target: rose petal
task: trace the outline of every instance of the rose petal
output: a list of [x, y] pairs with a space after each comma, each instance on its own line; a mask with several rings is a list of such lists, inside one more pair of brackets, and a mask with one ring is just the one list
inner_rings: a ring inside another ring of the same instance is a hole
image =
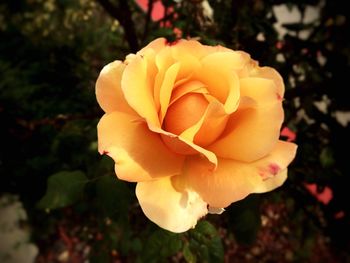
[[180, 98], [183, 96], [184, 96], [189, 93], [195, 93], [208, 94], [208, 92], [203, 83], [202, 83], [198, 81], [188, 81], [173, 89], [171, 100], [169, 106], [175, 102]]
[[152, 66], [148, 64], [148, 59], [138, 54], [125, 68], [122, 78], [121, 83], [121, 87], [124, 94], [127, 102], [141, 117], [145, 118], [147, 122], [155, 126], [159, 127], [160, 123], [158, 117], [157, 109], [154, 101], [153, 94], [153, 82], [154, 78], [153, 74], [150, 74], [148, 69]]
[[264, 78], [266, 79], [273, 80], [275, 84], [277, 89], [277, 93], [280, 98], [283, 98], [285, 89], [284, 83], [282, 78], [280, 74], [274, 69], [270, 67], [255, 67], [250, 71], [249, 75], [252, 77]]
[[216, 155], [212, 152], [207, 150], [184, 138], [172, 134], [170, 135], [163, 131], [157, 131], [161, 133], [161, 136], [166, 146], [174, 152], [177, 153], [184, 155], [189, 155], [198, 154], [202, 156], [208, 160], [211, 164], [214, 170], [217, 165], [217, 159]]
[[169, 67], [164, 76], [163, 82], [160, 89], [160, 116], [159, 118], [162, 124], [162, 122], [169, 106], [171, 96], [174, 84], [180, 67], [180, 63], [176, 63]]
[[[164, 82], [164, 78], [166, 73], [171, 65], [173, 65], [175, 62], [171, 55], [171, 47], [167, 46], [164, 47], [164, 48], [159, 51], [158, 52], [155, 57], [154, 60], [157, 70], [158, 73], [155, 75], [153, 91], [154, 100], [157, 108], [158, 112], [161, 106], [161, 100], [160, 95], [162, 86]], [[177, 70], [176, 74], [178, 72], [178, 68]]]
[[237, 73], [240, 78], [250, 77], [250, 72], [257, 67], [258, 67], [258, 62], [252, 59], [251, 58], [250, 54], [247, 53], [243, 51], [239, 50], [240, 51], [235, 51], [240, 54], [244, 64], [243, 68], [238, 71]]
[[[190, 79], [194, 72], [199, 69], [201, 65], [197, 56], [203, 48], [201, 44], [199, 47], [191, 41], [181, 40], [175, 45], [171, 46], [171, 55], [173, 59], [181, 64], [180, 70], [177, 78], [175, 86], [179, 85]], [[196, 48], [197, 46], [197, 50], [193, 49], [195, 45]]]
[[209, 206], [208, 209], [208, 213], [211, 214], [219, 214], [219, 215], [223, 213], [225, 210], [224, 208], [220, 208]]
[[184, 131], [199, 121], [202, 117], [205, 112], [208, 105], [208, 102], [202, 94], [194, 93], [189, 93], [184, 96], [171, 105], [167, 111], [166, 117], [165, 117], [163, 125], [166, 131], [179, 135]]
[[174, 50], [176, 50], [176, 45], [172, 50], [172, 55], [175, 60], [179, 62], [181, 66], [178, 74], [176, 80], [174, 87], [176, 87], [189, 80], [193, 76], [194, 72], [198, 70], [201, 66], [200, 62], [199, 61], [196, 57], [191, 54], [182, 54], [182, 55], [174, 53]]
[[174, 54], [180, 56], [184, 54], [191, 54], [197, 58], [198, 59], [200, 59], [210, 54], [220, 52], [236, 52], [232, 50], [227, 48], [220, 45], [212, 46], [204, 45], [199, 42], [195, 40], [190, 40], [182, 39], [171, 45], [177, 49], [174, 49]]
[[176, 233], [184, 232], [195, 226], [197, 222], [197, 220], [207, 214], [207, 204], [201, 199], [197, 193], [188, 190], [178, 191], [172, 186], [171, 178], [167, 177], [151, 181], [137, 183], [136, 194], [142, 209], [146, 216], [152, 221], [163, 228]]
[[166, 47], [167, 40], [164, 38], [157, 38], [151, 42], [146, 46], [139, 51], [138, 50], [137, 54], [144, 55], [147, 50], [151, 49], [155, 51], [155, 52], [159, 52], [161, 50], [165, 47]]
[[205, 56], [213, 52], [214, 52], [213, 47], [209, 46], [203, 45], [197, 41], [193, 40], [189, 40], [181, 39], [175, 45], [171, 46], [174, 47], [173, 52], [174, 57], [180, 57], [184, 54], [190, 54], [198, 59], [200, 59]]
[[115, 61], [105, 66], [100, 73], [96, 83], [96, 94], [97, 100], [101, 108], [107, 113], [114, 111], [119, 111], [132, 114], [135, 114], [134, 110], [129, 106], [124, 97], [123, 93], [121, 89], [121, 80], [123, 72], [124, 72], [125, 66], [121, 61]]
[[205, 146], [211, 143], [220, 136], [223, 131], [224, 130], [229, 116], [226, 113], [223, 105], [219, 101], [213, 100], [208, 106], [205, 112], [200, 120], [191, 127], [187, 129], [179, 135], [182, 138], [184, 138], [189, 141], [194, 141], [194, 143], [201, 146]]
[[106, 152], [113, 158], [116, 163], [117, 176], [121, 179], [129, 181], [142, 181], [164, 176], [178, 175], [181, 171], [184, 160], [184, 157], [171, 152], [164, 144], [158, 134], [149, 131], [146, 123], [136, 119], [131, 115], [118, 112], [104, 115], [98, 125], [98, 147], [101, 154]]
[[250, 77], [248, 78], [244, 78], [240, 79], [240, 88], [241, 96], [244, 97], [249, 97], [257, 101], [260, 105], [264, 104], [262, 105], [273, 103], [281, 100], [278, 93], [278, 88], [273, 80], [269, 79], [254, 77]]
[[225, 130], [221, 138], [211, 145], [206, 148], [212, 151], [220, 157], [249, 162], [259, 159], [268, 153], [275, 145], [279, 137], [280, 132], [280, 128], [284, 118], [282, 103], [276, 94], [276, 87], [273, 81], [259, 78], [245, 78], [240, 81], [241, 91], [242, 98], [249, 98], [256, 103], [249, 103], [248, 107], [246, 102], [242, 107], [240, 106], [236, 112], [231, 115]]
[[213, 53], [201, 59], [202, 68], [197, 71], [194, 77], [194, 79], [198, 80], [204, 84], [208, 90], [210, 95], [211, 95], [217, 99], [225, 105], [225, 109], [227, 113], [231, 113], [235, 111], [238, 106], [239, 99], [240, 95], [239, 80], [235, 72], [236, 69], [240, 69], [244, 64], [240, 54], [235, 52], [216, 52], [218, 53]]
[[[254, 193], [262, 193], [270, 191], [283, 184], [287, 177], [287, 167], [294, 158], [296, 154], [297, 145], [293, 143], [283, 141], [279, 141], [273, 151], [266, 157], [256, 162], [257, 166], [259, 170], [259, 174], [263, 179], [263, 183], [256, 186]], [[274, 162], [270, 162], [267, 166], [264, 167], [265, 162], [267, 157], [267, 161], [272, 160], [279, 160]]]
[[296, 145], [288, 142], [279, 141], [270, 154], [255, 162], [249, 163], [240, 162], [226, 159], [219, 159], [217, 169], [214, 171], [211, 167], [207, 165], [207, 160], [196, 156], [188, 157], [185, 166], [185, 171], [183, 175], [174, 177], [174, 180], [184, 181], [183, 184], [199, 193], [205, 202], [214, 207], [226, 207], [233, 202], [240, 200], [244, 198], [251, 193], [259, 193], [269, 191], [276, 188], [282, 184], [286, 177], [286, 168], [296, 155]]
[[[187, 40], [181, 39], [171, 46], [171, 53], [174, 60], [180, 62], [181, 66], [176, 83], [176, 87], [181, 84], [190, 79], [194, 72], [201, 71], [201, 63], [199, 60], [213, 53], [218, 52], [228, 52], [235, 53], [231, 50], [220, 46], [209, 46], [200, 44], [198, 41], [192, 40]], [[195, 80], [195, 78], [192, 79]]]
[[[214, 169], [217, 165], [217, 159], [216, 155], [212, 152], [205, 149], [187, 140], [176, 135], [166, 131], [161, 128], [154, 126], [153, 125], [148, 123], [148, 129], [156, 133], [159, 133], [162, 139], [165, 144], [172, 152], [179, 153], [182, 155], [193, 154], [198, 154], [205, 157], [212, 165]], [[185, 148], [185, 151], [191, 151], [186, 153], [181, 151], [181, 148]], [[177, 152], [176, 149], [180, 149]]]
[[[180, 85], [188, 80], [192, 77], [194, 71], [200, 67], [200, 64], [197, 58], [192, 55], [187, 53], [179, 54], [176, 51], [181, 44], [171, 46], [167, 46], [160, 51], [155, 57], [155, 61], [158, 71], [155, 78], [154, 87], [154, 100], [157, 107], [163, 108], [162, 112], [164, 113], [164, 93], [167, 94], [165, 97], [171, 96], [171, 91], [176, 87]], [[165, 80], [166, 77], [170, 78], [169, 74], [174, 81], [170, 81], [172, 85], [170, 85], [169, 80]], [[168, 81], [168, 89], [165, 89], [164, 88], [164, 83]], [[173, 71], [172, 74], [168, 71]], [[176, 67], [176, 73], [175, 71], [174, 67]], [[163, 107], [160, 105], [163, 104]], [[167, 92], [163, 91], [167, 90]]]
[[[158, 53], [152, 49], [148, 49], [144, 51], [143, 52], [143, 57], [146, 61], [147, 65], [147, 74], [151, 88], [152, 89], [153, 87], [153, 95], [155, 95], [155, 90], [157, 90], [157, 94], [159, 97], [159, 90], [161, 83], [159, 83], [159, 85], [158, 90], [156, 87], [157, 83], [157, 77], [160, 72], [156, 64], [156, 57]], [[154, 100], [156, 107], [156, 111], [158, 112], [160, 108], [159, 99], [158, 100]], [[164, 69], [163, 72], [164, 74]]]
[[288, 169], [284, 169], [280, 171], [275, 175], [265, 180], [264, 181], [262, 184], [257, 185], [257, 186], [253, 192], [254, 193], [263, 193], [271, 191], [275, 189], [283, 184], [287, 178], [288, 173]]

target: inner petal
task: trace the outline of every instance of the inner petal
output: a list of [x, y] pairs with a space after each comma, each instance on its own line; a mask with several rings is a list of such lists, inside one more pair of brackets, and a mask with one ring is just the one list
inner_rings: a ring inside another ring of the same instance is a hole
[[210, 144], [214, 141], [221, 135], [224, 130], [228, 120], [229, 115], [227, 115], [222, 104], [216, 101], [212, 101], [207, 109], [206, 113], [203, 117], [202, 123], [198, 123], [199, 127], [198, 131], [195, 135], [194, 140], [195, 143], [201, 146], [206, 146]]
[[208, 92], [204, 84], [198, 81], [194, 80], [195, 81], [188, 81], [179, 86], [173, 89], [171, 97], [170, 105], [172, 104], [180, 98], [185, 95], [189, 93], [197, 93], [208, 94]]
[[275, 145], [280, 135], [280, 130], [284, 117], [281, 98], [280, 100], [277, 87], [273, 81], [261, 78], [244, 78], [240, 80], [242, 104], [235, 113], [231, 115], [224, 132], [221, 137], [207, 148], [221, 157], [231, 159], [247, 162], [251, 162], [260, 159], [270, 152]]
[[[225, 106], [225, 110], [228, 114], [232, 113], [237, 109], [239, 102], [240, 94], [239, 79], [236, 72], [240, 70], [243, 66], [242, 60], [240, 54], [235, 52], [216, 52], [218, 53], [211, 54], [205, 57], [200, 61], [202, 66], [202, 67], [194, 73], [194, 78], [204, 83], [208, 90], [211, 95], [219, 101]], [[220, 65], [219, 67], [216, 65]]]
[[177, 100], [169, 107], [164, 120], [163, 126], [165, 130], [174, 134], [179, 135], [188, 128], [192, 126], [200, 120], [205, 112], [208, 105], [208, 102], [202, 94], [194, 93], [188, 93]]

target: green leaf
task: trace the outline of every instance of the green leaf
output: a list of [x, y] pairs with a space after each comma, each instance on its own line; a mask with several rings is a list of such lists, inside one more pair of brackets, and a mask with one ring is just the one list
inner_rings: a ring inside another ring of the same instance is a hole
[[[188, 248], [184, 247], [183, 252], [185, 259], [189, 262], [196, 262], [197, 259], [199, 263], [200, 262], [224, 262], [224, 251], [221, 239], [215, 227], [207, 221], [203, 220], [197, 223], [196, 229], [189, 231], [189, 244]], [[190, 261], [194, 259], [196, 261]]]
[[119, 217], [125, 215], [127, 218], [129, 206], [133, 196], [130, 191], [128, 187], [126, 182], [120, 180], [115, 176], [106, 175], [99, 178], [96, 182], [96, 198], [97, 206], [101, 209], [105, 216], [115, 216]]
[[81, 196], [84, 190], [85, 185], [88, 181], [88, 180], [84, 173], [80, 171], [64, 171], [51, 175], [48, 179], [48, 183], [46, 193], [41, 200], [37, 204], [38, 209], [56, 209], [68, 206], [72, 204], [78, 200]]
[[94, 263], [99, 263], [112, 262], [111, 259], [110, 249], [109, 251], [105, 246], [101, 244], [96, 242], [97, 243], [93, 243], [92, 249], [90, 253], [89, 260], [89, 262]]
[[195, 263], [197, 262], [196, 257], [196, 255], [192, 252], [188, 243], [186, 243], [183, 248], [182, 252], [184, 257], [186, 261], [186, 262], [191, 263]]
[[197, 233], [201, 233], [200, 234], [205, 236], [209, 238], [211, 238], [217, 235], [217, 232], [214, 226], [210, 223], [207, 221], [203, 220], [199, 222], [198, 223], [195, 229]]
[[333, 156], [334, 154], [331, 148], [330, 147], [326, 147], [322, 149], [319, 157], [320, 159], [321, 164], [324, 168], [328, 168], [334, 165], [335, 161]]
[[240, 201], [233, 204], [227, 209], [230, 219], [230, 226], [232, 229], [236, 239], [239, 243], [244, 244], [251, 244], [255, 241], [259, 228], [260, 230], [261, 222], [259, 207], [259, 197], [256, 195], [251, 195], [246, 198]]
[[142, 256], [143, 262], [163, 262], [166, 258], [171, 256], [178, 252], [182, 247], [182, 241], [179, 234], [175, 234], [164, 230], [158, 229], [147, 239], [144, 247]]

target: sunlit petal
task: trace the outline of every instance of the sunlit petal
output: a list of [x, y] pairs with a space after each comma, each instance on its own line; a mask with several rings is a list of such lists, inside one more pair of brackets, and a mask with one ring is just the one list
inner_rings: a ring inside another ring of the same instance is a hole
[[123, 93], [121, 89], [121, 79], [125, 68], [125, 64], [120, 61], [115, 61], [105, 66], [100, 73], [96, 83], [96, 94], [97, 100], [102, 109], [107, 113], [114, 111], [118, 111], [135, 114], [135, 113], [125, 100]]
[[182, 184], [186, 185], [199, 193], [205, 202], [214, 207], [226, 207], [233, 202], [240, 200], [244, 198], [251, 193], [266, 192], [274, 189], [282, 184], [286, 178], [286, 168], [296, 155], [296, 145], [291, 143], [279, 141], [270, 154], [259, 160], [251, 163], [242, 162], [226, 159], [219, 159], [216, 171], [209, 165], [206, 159], [196, 156], [188, 157], [185, 167], [185, 173], [181, 176], [176, 176], [176, 180], [183, 181]]
[[[277, 95], [276, 87], [273, 81], [259, 78], [245, 78], [240, 81], [242, 98], [246, 98], [244, 105], [231, 115], [222, 137], [207, 148], [212, 151], [220, 157], [249, 162], [259, 159], [270, 152], [275, 145], [280, 135], [280, 130], [284, 117], [282, 102]], [[246, 105], [248, 101], [249, 106]]]
[[121, 83], [121, 87], [125, 96], [125, 98], [128, 103], [141, 117], [145, 118], [147, 122], [151, 123], [153, 125], [160, 126], [158, 115], [154, 101], [153, 94], [153, 84], [154, 76], [150, 76], [148, 73], [148, 66], [147, 59], [139, 55], [134, 58], [125, 68], [122, 78]]
[[253, 70], [250, 71], [249, 75], [252, 77], [264, 78], [266, 79], [273, 80], [275, 84], [277, 89], [277, 93], [280, 98], [283, 98], [285, 89], [284, 83], [282, 78], [280, 74], [274, 69], [270, 67], [254, 67]]
[[231, 113], [235, 111], [238, 106], [240, 94], [239, 80], [235, 72], [236, 69], [240, 69], [243, 65], [241, 57], [239, 53], [229, 52], [217, 52], [204, 57], [201, 61], [202, 67], [195, 73], [194, 79], [198, 80], [204, 84], [211, 95], [217, 99], [224, 104], [226, 109], [227, 113]]
[[154, 133], [149, 130], [146, 123], [135, 118], [134, 116], [118, 112], [114, 112], [103, 116], [98, 125], [98, 147], [101, 154], [105, 153], [112, 157], [116, 163], [117, 176], [121, 179], [129, 181], [142, 181], [164, 176], [169, 176], [179, 174], [182, 168], [184, 157], [170, 151], [164, 144], [161, 139], [159, 134]]
[[184, 232], [192, 228], [196, 225], [198, 219], [207, 214], [207, 205], [196, 192], [190, 191], [185, 189], [181, 191], [176, 190], [172, 184], [171, 178], [167, 177], [161, 179], [138, 183], [136, 189], [136, 194], [142, 209], [146, 216], [152, 221], [163, 228], [176, 233]]

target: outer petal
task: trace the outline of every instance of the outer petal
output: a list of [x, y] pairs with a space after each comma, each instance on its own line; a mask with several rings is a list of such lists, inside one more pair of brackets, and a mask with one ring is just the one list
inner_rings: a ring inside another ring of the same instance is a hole
[[240, 162], [226, 159], [219, 159], [217, 168], [214, 172], [207, 164], [207, 160], [196, 156], [189, 158], [185, 166], [185, 173], [181, 176], [176, 176], [174, 180], [185, 181], [181, 183], [186, 185], [199, 193], [203, 200], [213, 207], [226, 207], [233, 202], [240, 200], [244, 198], [251, 193], [264, 192], [269, 191], [281, 185], [286, 178], [286, 168], [296, 155], [296, 145], [291, 143], [279, 141], [279, 142], [270, 154], [263, 158], [255, 162], [249, 163]]
[[151, 42], [146, 46], [143, 48], [138, 52], [136, 53], [139, 54], [144, 55], [147, 50], [152, 49], [156, 52], [158, 52], [164, 48], [165, 47], [166, 47], [167, 40], [164, 38], [157, 38]]
[[223, 52], [235, 52], [235, 51], [219, 45], [215, 46], [212, 46], [204, 45], [199, 42], [195, 40], [188, 40], [182, 39], [174, 43], [170, 44], [175, 48], [174, 51], [181, 56], [181, 54], [190, 54], [194, 56], [199, 59], [200, 59], [212, 53]]
[[172, 185], [171, 178], [167, 177], [156, 180], [138, 183], [136, 189], [136, 194], [142, 209], [146, 216], [152, 221], [163, 228], [176, 233], [184, 232], [195, 226], [197, 222], [197, 220], [207, 214], [207, 204], [201, 199], [197, 193], [191, 191], [185, 190], [181, 192], [177, 191]]
[[279, 94], [280, 98], [283, 98], [285, 89], [284, 83], [282, 78], [280, 74], [274, 69], [270, 67], [255, 67], [250, 71], [249, 75], [252, 77], [256, 77], [268, 79], [273, 80], [277, 88], [278, 96]]
[[[190, 79], [194, 71], [200, 67], [200, 64], [197, 58], [190, 54], [186, 53], [179, 54], [176, 52], [181, 45], [185, 41], [181, 41], [179, 44], [172, 46], [167, 46], [160, 51], [155, 57], [155, 61], [158, 71], [155, 78], [154, 87], [154, 100], [157, 108], [161, 107], [161, 110], [164, 114], [164, 94], [170, 94], [165, 97], [170, 96], [173, 88], [180, 85]], [[168, 89], [164, 89], [165, 82], [169, 84], [169, 77], [173, 78], [172, 83]], [[166, 90], [171, 92], [163, 92]]]
[[263, 193], [268, 192], [273, 190], [279, 186], [281, 186], [285, 181], [287, 178], [288, 170], [287, 168], [283, 170], [282, 170], [275, 175], [264, 180], [262, 184], [257, 185], [255, 190], [251, 193]]
[[234, 71], [244, 66], [244, 64], [240, 54], [235, 52], [217, 52], [204, 57], [201, 61], [202, 67], [196, 73], [194, 77], [205, 85], [209, 92], [209, 94], [216, 98], [225, 105], [225, 109], [228, 113], [232, 113], [237, 109], [240, 95], [239, 79]]
[[241, 80], [241, 93], [244, 98], [248, 98], [254, 102], [248, 108], [244, 105], [240, 106], [236, 112], [232, 114], [224, 132], [221, 138], [207, 148], [217, 154], [219, 157], [233, 159], [241, 161], [250, 162], [259, 159], [268, 153], [275, 145], [279, 137], [280, 132], [280, 128], [284, 118], [282, 102], [278, 97], [276, 87], [273, 81], [259, 78], [247, 78]]
[[116, 163], [117, 176], [121, 179], [129, 181], [141, 181], [148, 180], [159, 177], [175, 175], [181, 172], [184, 160], [184, 157], [171, 152], [163, 143], [158, 134], [149, 131], [146, 123], [136, 119], [131, 115], [119, 112], [114, 112], [103, 116], [98, 125], [98, 147], [101, 154], [106, 153], [113, 158]]
[[202, 56], [206, 54], [206, 50], [204, 46], [199, 43], [195, 41], [189, 40], [182, 40], [175, 44], [171, 46], [171, 54], [175, 61], [178, 61], [181, 65], [179, 73], [176, 82], [176, 86], [180, 85], [191, 78], [194, 72], [201, 67], [198, 56]]
[[179, 57], [183, 54], [190, 54], [194, 56], [199, 59], [213, 52], [214, 52], [214, 47], [203, 45], [197, 41], [193, 40], [186, 40], [182, 39], [177, 42], [173, 44], [174, 50], [173, 52], [175, 57]]
[[158, 115], [154, 101], [153, 96], [153, 85], [154, 75], [149, 73], [149, 67], [154, 65], [149, 64], [147, 59], [140, 55], [136, 55], [129, 63], [125, 68], [122, 78], [121, 83], [121, 87], [125, 96], [125, 98], [128, 103], [141, 117], [145, 118], [147, 122], [158, 127], [160, 126]]
[[[161, 104], [161, 100], [160, 95], [164, 80], [166, 74], [170, 66], [174, 64], [174, 60], [171, 55], [171, 47], [167, 46], [166, 46], [156, 54], [155, 53], [154, 62], [158, 72], [157, 73], [155, 77], [153, 89], [153, 93], [155, 104], [157, 108], [158, 112], [159, 111]], [[176, 78], [176, 73], [175, 76]]]
[[274, 81], [277, 88], [277, 92], [280, 98], [283, 98], [285, 89], [283, 80], [280, 74], [274, 69], [270, 67], [265, 66], [263, 67], [259, 67], [257, 61], [253, 60], [249, 54], [243, 51], [236, 51], [240, 53], [242, 57], [245, 62], [245, 65], [243, 69], [238, 73], [241, 78], [246, 77], [252, 77], [263, 78]]
[[[193, 75], [195, 71], [199, 69], [201, 65], [198, 59], [194, 56], [190, 54], [174, 54], [174, 51], [172, 55], [173, 56], [175, 60], [179, 62], [181, 65], [179, 72], [177, 76], [175, 86], [173, 87], [176, 87], [180, 85], [190, 79]], [[174, 46], [173, 50], [176, 50]]]
[[100, 73], [96, 83], [96, 94], [97, 100], [102, 109], [107, 113], [114, 111], [120, 111], [133, 114], [135, 113], [125, 100], [123, 93], [121, 89], [121, 79], [125, 68], [125, 64], [120, 61], [115, 61], [105, 66]]

